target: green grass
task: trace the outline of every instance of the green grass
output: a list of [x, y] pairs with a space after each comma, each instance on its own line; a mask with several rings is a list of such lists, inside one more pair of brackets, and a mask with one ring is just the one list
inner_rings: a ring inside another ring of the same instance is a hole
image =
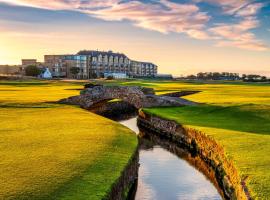
[[[4, 81], [0, 82], [0, 167], [0, 200], [4, 194], [6, 198], [21, 198], [74, 199], [99, 199], [104, 196], [118, 176], [130, 157], [137, 143], [136, 138], [126, 129], [115, 123], [82, 110], [76, 107], [46, 103], [52, 101], [78, 94], [83, 82], [70, 82], [44, 81], [40, 82], [35, 80], [26, 82], [15, 81], [11, 82]], [[158, 94], [182, 90], [199, 90], [203, 92], [184, 97], [204, 104], [191, 107], [158, 108], [146, 109], [144, 111], [177, 121], [182, 124], [201, 130], [223, 145], [229, 157], [233, 159], [242, 177], [248, 176], [247, 185], [254, 198], [261, 199], [269, 199], [270, 195], [270, 111], [270, 85], [257, 83], [227, 82], [192, 82], [136, 80], [122, 81], [113, 81], [101, 82], [110, 85], [138, 85], [154, 88]]]
[[46, 82], [46, 84], [27, 84], [23, 82], [12, 84], [7, 81], [2, 81], [0, 85], [0, 171], [0, 199], [102, 199], [110, 190], [112, 184], [116, 182], [124, 168], [129, 161], [137, 145], [137, 140], [135, 135], [128, 129], [117, 123], [81, 109], [75, 106], [71, 106], [46, 103], [48, 101], [55, 101], [68, 96], [77, 95], [80, 91], [71, 90], [82, 86], [78, 83]]
[[100, 82], [110, 85], [117, 85], [115, 84], [141, 86], [154, 88], [157, 94], [163, 94], [169, 92], [173, 92], [185, 90], [194, 90], [203, 91], [203, 92], [188, 96], [184, 97], [187, 99], [203, 103], [219, 105], [231, 105], [256, 104], [265, 104], [270, 105], [270, 83], [251, 83], [215, 81], [205, 83], [203, 82], [193, 82], [171, 81], [155, 81], [135, 80], [132, 81], [128, 81], [126, 82], [120, 81]]
[[148, 111], [156, 115], [160, 115], [163, 117], [169, 116], [168, 117], [173, 120], [179, 121], [185, 124], [206, 127], [218, 128], [230, 130], [240, 131], [253, 133], [260, 134], [270, 134], [270, 116], [269, 109], [270, 111], [270, 106], [251, 105], [235, 106], [219, 106], [211, 105], [189, 106], [182, 107], [162, 108], [157, 108], [145, 109], [143, 110]]
[[202, 103], [198, 106], [186, 107], [156, 108], [144, 109], [145, 112], [159, 116], [168, 119], [173, 120], [188, 127], [197, 129], [216, 139], [219, 143], [223, 145], [228, 156], [233, 159], [236, 167], [239, 171], [242, 177], [248, 176], [247, 185], [252, 195], [256, 199], [269, 199], [270, 195], [270, 128], [270, 85], [268, 84], [218, 83], [202, 83], [198, 84], [178, 82], [173, 82], [169, 83], [157, 83], [155, 90], [163, 94], [167, 91], [188, 90], [201, 90], [202, 92], [194, 95], [186, 96], [185, 98]]

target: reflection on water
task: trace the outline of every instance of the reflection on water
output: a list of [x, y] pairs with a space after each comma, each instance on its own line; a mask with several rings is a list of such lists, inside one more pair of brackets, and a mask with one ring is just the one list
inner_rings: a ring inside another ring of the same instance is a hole
[[[139, 161], [140, 163], [138, 185], [135, 200], [172, 200], [176, 199], [183, 200], [213, 200], [222, 199], [214, 186], [204, 175], [192, 166], [185, 160], [167, 150], [167, 149], [152, 141], [145, 139], [140, 140]], [[139, 132], [136, 122], [136, 118], [132, 118], [121, 122], [120, 123], [128, 127], [137, 133]]]
[[214, 186], [206, 179], [204, 175], [188, 164], [187, 161], [183, 160], [159, 146], [154, 146], [153, 149], [147, 150], [140, 150], [139, 157], [140, 166], [139, 170], [139, 174], [138, 187], [135, 200], [141, 200], [158, 199], [162, 200], [173, 199], [185, 200], [210, 199], [221, 199], [219, 194]]

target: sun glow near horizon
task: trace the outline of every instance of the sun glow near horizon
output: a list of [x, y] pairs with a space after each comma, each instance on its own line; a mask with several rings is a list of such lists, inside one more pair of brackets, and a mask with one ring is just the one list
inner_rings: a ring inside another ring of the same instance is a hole
[[[35, 58], [42, 62], [44, 54], [73, 54], [83, 49], [111, 50], [124, 53], [131, 59], [150, 61], [158, 65], [160, 73], [171, 73], [175, 75], [195, 73], [201, 71], [226, 71], [259, 73], [270, 76], [269, 65], [270, 61], [269, 50], [270, 39], [266, 36], [270, 33], [265, 22], [270, 19], [269, 12], [269, 5], [263, 1], [255, 3], [246, 0], [241, 3], [235, 0], [230, 5], [223, 1], [214, 4], [208, 0], [192, 1], [188, 3], [166, 0], [158, 0], [155, 5], [152, 1], [147, 2], [141, 1], [120, 3], [120, 0], [98, 2], [94, 0], [89, 0], [82, 4], [78, 0], [71, 3], [64, 1], [58, 0], [53, 3], [43, 1], [17, 0], [0, 0], [0, 64], [20, 64], [21, 58]], [[176, 17], [181, 17], [184, 21], [178, 21]], [[233, 22], [227, 18], [235, 18]], [[144, 11], [137, 10], [145, 7]], [[217, 10], [221, 13], [217, 16]], [[140, 16], [137, 21], [136, 15]], [[168, 10], [163, 10], [164, 6]]]

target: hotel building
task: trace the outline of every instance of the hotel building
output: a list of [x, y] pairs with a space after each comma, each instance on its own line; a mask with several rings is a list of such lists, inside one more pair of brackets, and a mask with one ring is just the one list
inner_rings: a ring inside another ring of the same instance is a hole
[[[154, 77], [157, 73], [157, 66], [154, 64], [146, 62], [142, 62], [130, 60], [125, 54], [119, 53], [115, 53], [111, 51], [106, 52], [102, 51], [88, 51], [84, 50], [79, 52], [75, 55], [44, 55], [45, 66], [48, 67], [53, 74], [54, 77], [60, 77], [75, 78], [84, 79], [105, 77], [112, 76], [116, 78], [135, 77]], [[70, 72], [73, 67], [79, 68], [79, 73], [75, 75]]]

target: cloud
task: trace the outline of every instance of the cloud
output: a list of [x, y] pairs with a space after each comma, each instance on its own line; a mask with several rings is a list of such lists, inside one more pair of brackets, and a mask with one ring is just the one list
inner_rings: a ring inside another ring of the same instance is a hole
[[206, 24], [210, 18], [206, 13], [200, 12], [199, 8], [194, 4], [188, 4], [174, 3], [168, 0], [159, 0], [147, 3], [140, 1], [104, 0], [105, 1], [95, 0], [54, 0], [50, 1], [38, 0], [18, 0], [14, 1], [8, 0], [0, 0], [0, 2], [13, 3], [20, 5], [30, 6], [34, 7], [57, 10], [75, 10], [89, 15], [93, 17], [109, 21], [115, 21], [128, 20], [135, 26], [164, 33], [168, 33], [172, 32], [179, 33], [185, 33], [192, 37], [199, 39], [203, 39], [208, 38], [207, 34], [204, 30]]
[[[265, 4], [259, 3], [251, 3], [250, 0], [194, 0], [189, 3], [177, 3], [170, 0], [151, 0], [147, 1], [133, 0], [131, 1], [123, 0], [52, 0], [48, 1], [42, 0], [0, 0], [0, 2], [10, 3], [20, 5], [55, 10], [70, 10], [84, 13], [96, 18], [108, 21], [121, 21], [126, 20], [135, 26], [149, 30], [157, 31], [165, 34], [172, 33], [183, 33], [194, 39], [205, 40], [214, 40], [217, 46], [234, 46], [239, 48], [243, 48], [257, 50], [261, 50], [266, 48], [260, 40], [256, 39], [256, 37], [250, 30], [258, 27], [260, 22], [256, 19], [256, 15]], [[225, 14], [233, 17], [239, 22], [232, 24], [217, 24], [207, 27], [207, 25], [211, 18], [210, 13], [202, 12], [197, 4], [199, 2], [205, 2], [220, 6]]]
[[252, 40], [247, 40], [229, 41], [218, 41], [216, 44], [217, 47], [235, 47], [243, 49], [259, 51], [264, 51], [270, 48], [262, 42], [263, 41], [257, 40], [253, 38]]
[[108, 8], [102, 9], [95, 11], [87, 11], [90, 15], [106, 20], [129, 20], [136, 26], [147, 29], [158, 31], [164, 33], [174, 32], [179, 33], [187, 33], [194, 29], [203, 33], [204, 24], [210, 19], [205, 13], [199, 12], [199, 8], [195, 5], [189, 4], [179, 4], [170, 2], [166, 0], [160, 0], [158, 4], [148, 4], [137, 1], [133, 1], [125, 3], [120, 3]]
[[227, 39], [237, 39], [240, 37], [242, 37], [243, 33], [247, 33], [248, 30], [253, 29], [259, 26], [259, 22], [256, 18], [250, 17], [251, 18], [246, 18], [242, 21], [238, 23], [234, 24], [218, 24], [214, 27], [209, 29], [209, 31], [216, 35], [221, 36]]
[[256, 37], [254, 33], [250, 32], [250, 30], [255, 28], [259, 26], [259, 22], [256, 18], [252, 17], [246, 17], [248, 18], [244, 18], [244, 20], [239, 23], [235, 24], [218, 24], [217, 26], [210, 29], [209, 30], [211, 33], [221, 38], [221, 40], [217, 42], [216, 46], [223, 47], [234, 47], [258, 51], [263, 51], [268, 49], [268, 46], [264, 44], [261, 40], [256, 39]]
[[218, 39], [216, 42], [216, 46], [225, 47], [233, 47], [251, 50], [260, 51], [264, 51], [270, 48], [260, 40], [256, 38], [255, 34], [251, 32], [251, 30], [257, 28], [260, 24], [256, 17], [261, 8], [265, 6], [265, 4], [256, 2], [252, 4], [251, 0], [241, 0], [243, 1], [237, 0], [194, 0], [200, 2], [206, 2], [220, 6], [223, 10], [224, 14], [229, 15], [239, 21], [234, 23], [229, 23], [217, 24], [207, 30]]
[[205, 2], [216, 5], [220, 6], [225, 14], [229, 14], [229, 15], [233, 14], [239, 10], [240, 9], [247, 5], [252, 1], [250, 0], [193, 0], [196, 2]]
[[[70, 4], [71, 2], [74, 6], [74, 1], [54, 0], [49, 1], [39, 0], [33, 1], [35, 0], [0, 0], [0, 2], [8, 3], [10, 4], [24, 6], [34, 7], [38, 8], [53, 9], [57, 10], [58, 9], [68, 9], [72, 8], [72, 5]], [[78, 2], [77, 0], [76, 2]]]
[[253, 16], [257, 14], [258, 12], [264, 5], [263, 3], [253, 3], [255, 4], [250, 4], [237, 11], [236, 15], [239, 16], [245, 17], [249, 16]]
[[199, 30], [194, 29], [192, 30], [193, 29], [189, 30], [186, 32], [188, 36], [190, 36], [192, 38], [201, 40], [205, 40], [212, 39], [212, 38], [207, 32]]
[[265, 6], [265, 3], [261, 3], [257, 2], [253, 3], [252, 2], [251, 0], [194, 0], [194, 2], [205, 2], [216, 5], [220, 6], [225, 14], [230, 15], [242, 16], [243, 17], [248, 16], [252, 16], [256, 15], [261, 8]]

